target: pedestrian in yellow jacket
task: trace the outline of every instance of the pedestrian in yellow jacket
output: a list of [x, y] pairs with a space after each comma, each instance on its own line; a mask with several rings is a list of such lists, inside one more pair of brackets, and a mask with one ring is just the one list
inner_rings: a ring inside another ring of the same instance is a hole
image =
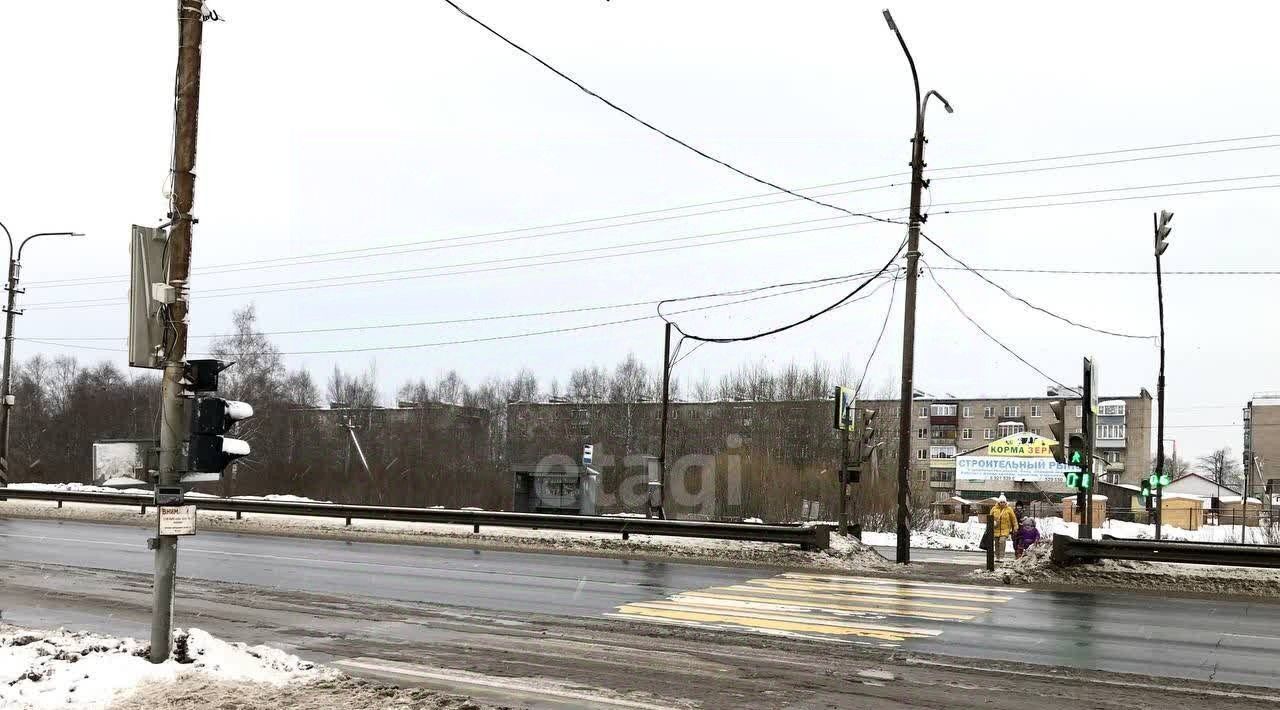
[[994, 554], [997, 559], [1003, 559], [1005, 554], [1007, 545], [1011, 535], [1016, 529], [1018, 524], [1013, 509], [1008, 506], [1006, 497], [1001, 494], [995, 507], [991, 509], [990, 514], [992, 522]]

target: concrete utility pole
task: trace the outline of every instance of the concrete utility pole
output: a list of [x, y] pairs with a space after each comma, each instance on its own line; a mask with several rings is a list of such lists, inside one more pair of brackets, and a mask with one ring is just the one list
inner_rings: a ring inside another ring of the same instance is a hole
[[660, 438], [658, 460], [658, 465], [660, 469], [663, 494], [662, 516], [665, 520], [665, 490], [667, 474], [666, 459], [670, 396], [670, 375], [673, 366], [670, 347], [672, 327], [672, 322], [666, 322], [664, 329], [664, 343], [662, 391], [660, 422]]
[[0, 401], [2, 422], [0, 422], [0, 487], [7, 486], [10, 480], [9, 469], [9, 446], [12, 409], [15, 404], [11, 389], [11, 378], [15, 317], [21, 313], [16, 306], [16, 295], [21, 292], [18, 287], [22, 250], [30, 240], [44, 236], [84, 236], [80, 233], [66, 232], [45, 232], [33, 234], [25, 238], [19, 245], [15, 255], [12, 237], [7, 227], [1, 222], [0, 227], [5, 233], [8, 241], [9, 251], [8, 277], [6, 282], [7, 298], [3, 372], [0, 387], [3, 391]]
[[915, 130], [912, 142], [912, 175], [907, 252], [907, 262], [902, 363], [899, 432], [897, 498], [897, 547], [896, 562], [905, 564], [910, 561], [910, 533], [908, 519], [909, 512], [911, 449], [911, 414], [913, 398], [914, 338], [920, 225], [923, 220], [921, 213], [921, 196], [925, 183], [923, 179], [924, 122], [928, 99], [935, 96], [942, 102], [947, 112], [952, 113], [953, 109], [944, 97], [932, 90], [922, 97], [916, 67], [905, 42], [888, 10], [884, 10], [883, 15], [899, 42], [910, 66], [915, 92]]
[[[187, 285], [190, 269], [199, 99], [203, 18], [201, 0], [178, 0], [179, 50], [176, 70], [174, 140], [172, 171], [173, 191], [169, 216], [171, 226], [168, 248], [169, 284], [175, 288], [176, 298], [170, 309], [171, 345], [166, 349], [162, 389], [158, 486], [173, 486], [179, 483], [183, 443], [187, 439], [189, 424], [182, 380], [187, 347], [189, 298]], [[154, 593], [150, 661], [158, 664], [168, 659], [171, 651], [174, 591], [177, 561], [177, 536], [160, 536], [157, 522]]]

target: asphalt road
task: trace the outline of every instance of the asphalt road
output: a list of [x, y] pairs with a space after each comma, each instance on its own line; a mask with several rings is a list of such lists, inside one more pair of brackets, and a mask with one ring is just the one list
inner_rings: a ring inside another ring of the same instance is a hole
[[[835, 641], [881, 637], [904, 649], [937, 654], [1280, 688], [1275, 658], [1280, 657], [1280, 604], [1204, 599], [1176, 599], [1128, 593], [1067, 593], [878, 580], [834, 575], [791, 575], [756, 569], [638, 561], [559, 554], [519, 553], [202, 532], [181, 542], [179, 572], [182, 577], [235, 583], [265, 590], [287, 590], [485, 610], [516, 621], [529, 614], [604, 619], [630, 610], [653, 616], [633, 622], [679, 623], [730, 634], [759, 630]], [[0, 520], [0, 561], [151, 574], [154, 559], [145, 546], [146, 531], [137, 528], [76, 522]], [[55, 612], [23, 599], [9, 599], [0, 587], [4, 618], [74, 624], [84, 619], [50, 617]], [[791, 595], [796, 600], [778, 612], [778, 595]], [[180, 604], [177, 625], [189, 623]]]

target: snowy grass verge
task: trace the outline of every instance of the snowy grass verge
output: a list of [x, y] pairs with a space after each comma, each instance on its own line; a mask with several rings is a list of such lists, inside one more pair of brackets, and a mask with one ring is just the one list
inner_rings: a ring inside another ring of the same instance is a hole
[[162, 664], [151, 664], [146, 657], [150, 645], [133, 639], [121, 639], [80, 632], [24, 630], [0, 624], [0, 707], [9, 708], [98, 710], [106, 707], [143, 684], [169, 684], [192, 674], [228, 683], [278, 687], [336, 677], [338, 672], [324, 669], [274, 648], [224, 642], [198, 629], [175, 632], [175, 657]]
[[1083, 563], [1061, 568], [1054, 566], [1050, 559], [1052, 546], [1048, 541], [1032, 546], [1024, 557], [1008, 561], [991, 573], [981, 569], [968, 575], [976, 581], [998, 581], [1013, 585], [1034, 584], [1060, 584], [1090, 588], [1098, 587], [1226, 594], [1280, 598], [1280, 570], [1237, 567], [1117, 560], [1104, 560], [1097, 563]]
[[[889, 570], [893, 566], [868, 546], [832, 534], [830, 550], [803, 552], [795, 545], [633, 534], [625, 541], [617, 534], [485, 526], [476, 534], [470, 526], [390, 521], [354, 520], [349, 527], [342, 518], [248, 514], [238, 521], [233, 512], [201, 510], [197, 521], [200, 530], [378, 542], [445, 545], [534, 552], [574, 552], [612, 556], [659, 557], [704, 562], [737, 562], [790, 568], [864, 572]], [[155, 528], [154, 508], [141, 516], [138, 508], [66, 502], [61, 510], [49, 501], [10, 500], [0, 504], [0, 517], [120, 523]]]

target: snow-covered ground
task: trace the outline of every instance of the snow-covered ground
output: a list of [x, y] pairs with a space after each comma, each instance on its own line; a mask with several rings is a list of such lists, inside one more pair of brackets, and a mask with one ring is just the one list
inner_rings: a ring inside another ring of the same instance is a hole
[[[985, 531], [985, 523], [979, 523], [976, 517], [972, 517], [966, 522], [932, 521], [925, 531], [913, 531], [911, 546], [918, 548], [954, 550], [976, 550]], [[1188, 530], [1164, 524], [1161, 533], [1162, 539], [1182, 541], [1209, 542], [1241, 542], [1240, 526], [1204, 526], [1196, 530]], [[1118, 538], [1154, 539], [1154, 525], [1108, 520], [1100, 527], [1094, 527], [1093, 537], [1100, 540], [1106, 535]], [[1034, 519], [1042, 539], [1048, 539], [1057, 534], [1074, 537], [1078, 536], [1078, 524], [1064, 522], [1060, 517]], [[863, 532], [863, 543], [875, 546], [895, 546], [897, 537], [895, 533]], [[1278, 544], [1280, 540], [1271, 540], [1266, 529], [1255, 527], [1246, 527], [1245, 532], [1248, 543]]]
[[210, 679], [243, 684], [289, 685], [331, 678], [338, 674], [273, 648], [224, 642], [198, 629], [176, 632], [176, 657], [162, 664], [151, 664], [146, 656], [149, 643], [69, 631], [33, 631], [0, 625], [0, 708], [59, 708], [91, 710], [105, 708], [145, 683], [172, 683], [189, 674], [200, 674]]
[[[81, 492], [96, 493], [127, 493], [151, 495], [153, 491], [146, 488], [108, 487], [77, 483], [15, 483], [7, 487], [24, 490]], [[270, 494], [263, 496], [233, 496], [234, 499], [310, 503], [326, 503], [331, 501], [321, 501], [309, 498], [288, 494]], [[218, 497], [212, 494], [191, 491], [184, 494], [189, 497]]]

